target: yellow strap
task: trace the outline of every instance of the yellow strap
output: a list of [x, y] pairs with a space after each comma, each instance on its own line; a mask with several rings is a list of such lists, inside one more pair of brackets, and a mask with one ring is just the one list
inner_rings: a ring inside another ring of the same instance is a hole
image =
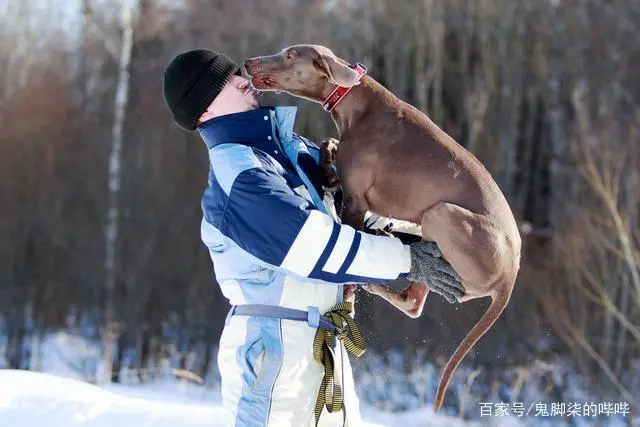
[[337, 333], [323, 329], [318, 328], [313, 343], [313, 352], [315, 360], [324, 366], [324, 376], [320, 388], [315, 408], [315, 423], [317, 427], [322, 410], [325, 405], [329, 413], [343, 411], [343, 419], [346, 418], [346, 411], [343, 406], [343, 394], [339, 376], [335, 376], [335, 355], [333, 350], [336, 336], [343, 343], [348, 352], [358, 357], [365, 353], [365, 344], [360, 331], [352, 316], [354, 305], [350, 302], [344, 302], [335, 306], [323, 315], [330, 317], [337, 330]]

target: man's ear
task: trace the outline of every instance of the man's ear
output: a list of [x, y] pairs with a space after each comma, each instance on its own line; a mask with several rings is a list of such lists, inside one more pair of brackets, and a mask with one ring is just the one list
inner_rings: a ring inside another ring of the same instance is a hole
[[201, 124], [206, 121], [215, 117], [215, 114], [212, 112], [208, 110], [205, 110], [198, 120], [198, 124]]
[[326, 71], [330, 82], [339, 86], [346, 87], [351, 87], [358, 84], [359, 74], [353, 69], [339, 61], [336, 57], [330, 54], [321, 55], [321, 64]]

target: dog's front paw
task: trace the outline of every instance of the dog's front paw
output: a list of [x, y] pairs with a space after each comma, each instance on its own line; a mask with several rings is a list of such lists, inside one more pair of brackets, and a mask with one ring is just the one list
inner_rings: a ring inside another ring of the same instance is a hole
[[337, 175], [337, 171], [335, 166], [338, 144], [338, 140], [334, 138], [327, 138], [320, 144], [320, 166], [323, 172], [325, 179], [324, 185], [329, 191], [334, 192], [340, 188], [340, 183]]

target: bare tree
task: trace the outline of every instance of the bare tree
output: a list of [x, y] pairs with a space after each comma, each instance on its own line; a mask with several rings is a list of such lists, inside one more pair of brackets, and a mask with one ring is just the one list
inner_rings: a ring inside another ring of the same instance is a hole
[[135, 20], [138, 9], [138, 0], [123, 0], [121, 21], [122, 29], [122, 36], [118, 66], [118, 82], [116, 88], [111, 150], [109, 157], [109, 173], [108, 178], [109, 200], [105, 230], [105, 300], [103, 328], [103, 356], [104, 371], [101, 381], [110, 381], [112, 376], [113, 358], [113, 350], [119, 331], [116, 314], [115, 290], [117, 277], [116, 246], [118, 241], [119, 219], [120, 171], [122, 147], [123, 143], [123, 131], [128, 102], [129, 92], [130, 66], [133, 47], [133, 35]]

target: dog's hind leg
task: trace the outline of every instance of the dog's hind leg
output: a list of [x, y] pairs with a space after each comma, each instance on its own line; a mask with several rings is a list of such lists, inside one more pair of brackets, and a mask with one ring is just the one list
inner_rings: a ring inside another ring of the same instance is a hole
[[[402, 291], [398, 291], [388, 286], [372, 284], [362, 286], [367, 292], [380, 296], [402, 312], [413, 318], [419, 317], [422, 312], [427, 295], [429, 291], [425, 286], [419, 283], [411, 282], [408, 288]], [[349, 193], [344, 183], [342, 187], [344, 194], [343, 205], [341, 217], [342, 223], [352, 226], [357, 230], [362, 231], [364, 227], [364, 218], [368, 208], [366, 197], [358, 198]], [[346, 285], [348, 294], [355, 290], [355, 285]]]
[[[502, 269], [503, 258], [508, 259], [509, 250], [496, 228], [482, 216], [450, 203], [439, 203], [425, 212], [422, 219], [422, 238], [426, 241], [436, 242], [444, 259], [450, 263], [459, 275], [467, 291], [460, 302], [475, 297], [488, 295], [490, 285], [494, 283]], [[425, 284], [414, 282], [401, 293], [379, 285], [369, 285], [367, 290], [382, 297], [409, 316], [413, 318], [419, 317], [422, 313], [429, 290]]]
[[[415, 282], [410, 282], [408, 287], [401, 291], [396, 290], [397, 286], [390, 286], [373, 284], [363, 285], [362, 288], [372, 294], [379, 296], [407, 315], [412, 318], [418, 318], [422, 313], [427, 296], [429, 292], [428, 288], [423, 284]], [[400, 239], [406, 244], [419, 240], [421, 238], [414, 236], [407, 236]], [[396, 237], [393, 233], [378, 229], [375, 234]], [[408, 238], [411, 241], [407, 242]]]
[[[459, 275], [466, 290], [470, 297], [484, 296], [488, 294], [491, 285], [504, 273], [509, 273], [512, 268], [511, 263], [515, 253], [519, 252], [518, 243], [510, 240], [508, 235], [501, 231], [501, 227], [497, 227], [486, 217], [454, 204], [443, 202], [437, 204], [426, 211], [422, 218], [422, 235], [424, 240], [436, 242], [445, 259], [450, 263]], [[466, 295], [460, 301], [469, 300]]]
[[429, 292], [428, 288], [424, 285], [416, 282], [411, 282], [409, 286], [403, 291], [397, 291], [387, 286], [374, 284], [364, 285], [362, 288], [371, 293], [381, 297], [411, 318], [418, 318], [422, 313], [427, 296]]

